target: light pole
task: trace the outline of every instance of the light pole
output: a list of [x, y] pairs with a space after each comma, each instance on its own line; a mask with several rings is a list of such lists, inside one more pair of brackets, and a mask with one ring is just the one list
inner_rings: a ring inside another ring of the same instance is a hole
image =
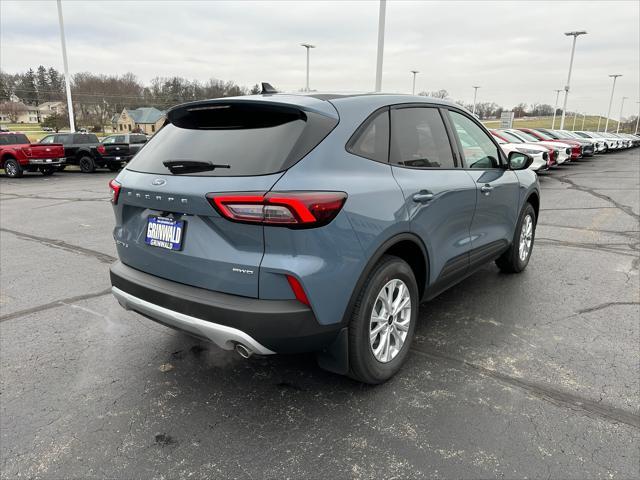
[[577, 118], [578, 113], [576, 112], [574, 112], [574, 117], [573, 122], [572, 131], [575, 131], [575, 126]]
[[480, 87], [481, 86], [472, 86], [473, 89], [474, 87], [474, 91], [473, 108], [472, 112], [475, 116], [476, 108], [476, 104], [477, 92]]
[[606, 133], [608, 129], [608, 126], [611, 110], [613, 99], [615, 88], [617, 78], [623, 76], [620, 74], [614, 74], [608, 76], [613, 78], [613, 83], [610, 100], [605, 124], [605, 128], [604, 132]]
[[565, 90], [564, 103], [562, 113], [560, 128], [562, 130], [564, 129], [565, 113], [567, 105], [568, 97], [570, 86], [570, 82], [576, 42], [578, 36], [588, 33], [585, 31], [573, 31], [571, 32], [565, 32], [565, 36], [573, 36], [573, 41], [570, 60], [569, 70], [568, 74], [567, 83], [564, 89]]
[[584, 130], [585, 125], [586, 115], [585, 113], [581, 114], [583, 115], [582, 125], [581, 130]]
[[552, 125], [552, 129], [555, 129], [555, 125], [556, 115], [558, 105], [559, 95], [562, 90], [560, 89], [556, 90], [554, 90], [556, 93], [556, 100], [554, 105], [554, 109]]
[[625, 100], [629, 97], [623, 96], [622, 98], [620, 112], [616, 133], [619, 133], [620, 126], [622, 119], [623, 108], [624, 106]]
[[68, 109], [70, 132], [75, 132], [75, 126], [71, 93], [70, 84], [71, 79], [69, 75], [65, 36], [61, 0], [57, 0], [57, 5], [62, 49], [63, 61], [65, 76], [66, 94]]
[[310, 91], [309, 84], [309, 76], [310, 54], [310, 49], [315, 48], [315, 46], [307, 43], [302, 43], [301, 46], [305, 47], [306, 51], [306, 86], [305, 91], [308, 92]]
[[416, 74], [420, 72], [416, 70], [412, 70], [410, 71], [413, 75], [413, 81], [412, 94], [415, 95], [416, 78]]
[[599, 114], [598, 119], [597, 133], [598, 132], [600, 132], [601, 117]]
[[[639, 110], [638, 115], [636, 123], [635, 134], [638, 135], [638, 129], [640, 122], [640, 107]], [[640, 101], [636, 102], [636, 103], [640, 105]]]
[[378, 41], [377, 50], [376, 76], [375, 85], [375, 92], [381, 92], [383, 62], [384, 42], [385, 19], [386, 9], [386, 0], [380, 0], [379, 9]]

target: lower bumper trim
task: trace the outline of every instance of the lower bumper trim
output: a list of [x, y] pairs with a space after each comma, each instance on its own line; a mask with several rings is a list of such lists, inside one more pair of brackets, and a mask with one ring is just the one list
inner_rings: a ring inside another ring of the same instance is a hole
[[112, 287], [112, 293], [123, 307], [128, 310], [132, 310], [170, 327], [185, 331], [209, 340], [221, 348], [227, 350], [233, 350], [236, 343], [241, 343], [258, 354], [267, 355], [276, 353], [262, 345], [246, 333], [232, 327], [218, 324], [174, 311], [139, 298], [123, 291], [116, 287]]

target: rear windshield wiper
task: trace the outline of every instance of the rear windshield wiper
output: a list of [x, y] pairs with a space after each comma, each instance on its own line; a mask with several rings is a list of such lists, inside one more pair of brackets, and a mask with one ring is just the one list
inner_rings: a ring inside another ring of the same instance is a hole
[[209, 171], [219, 168], [230, 168], [230, 164], [217, 164], [206, 161], [182, 160], [174, 160], [172, 161], [164, 161], [163, 165], [169, 169], [172, 174], [182, 174]]

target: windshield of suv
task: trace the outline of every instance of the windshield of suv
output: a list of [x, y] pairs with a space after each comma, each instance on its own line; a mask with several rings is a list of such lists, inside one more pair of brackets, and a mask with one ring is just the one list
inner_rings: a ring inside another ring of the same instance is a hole
[[181, 161], [188, 162], [209, 163], [223, 167], [189, 173], [200, 176], [234, 176], [263, 175], [279, 172], [291, 166], [303, 157], [321, 141], [337, 124], [337, 120], [293, 107], [269, 104], [249, 103], [214, 103], [184, 106], [170, 112], [168, 116], [169, 123], [159, 130], [155, 135], [136, 156], [126, 169], [145, 173], [171, 174], [172, 170], [167, 165]]
[[507, 140], [512, 143], [526, 143], [511, 132], [503, 131], [499, 131], [498, 133]]
[[518, 131], [517, 134], [520, 137], [529, 142], [539, 142], [540, 140], [532, 135], [522, 131]]
[[536, 130], [536, 134], [543, 138], [545, 140], [553, 140], [556, 139], [552, 136], [543, 132]]

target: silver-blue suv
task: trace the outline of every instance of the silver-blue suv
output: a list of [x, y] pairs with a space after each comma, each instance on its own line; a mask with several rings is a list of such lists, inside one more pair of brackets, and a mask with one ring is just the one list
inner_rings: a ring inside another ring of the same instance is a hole
[[112, 292], [122, 306], [163, 324], [213, 342], [223, 349], [234, 349], [242, 356], [316, 351], [321, 367], [369, 383], [381, 383], [396, 373], [408, 356], [417, 323], [419, 305], [468, 276], [485, 263], [495, 261], [503, 272], [520, 272], [527, 266], [532, 250], [540, 200], [539, 184], [526, 154], [514, 152], [507, 158], [487, 130], [467, 111], [454, 104], [425, 97], [378, 94], [352, 95], [262, 95], [201, 101], [177, 106], [168, 112], [166, 124], [110, 184], [116, 223], [113, 233], [120, 260], [111, 267]]

